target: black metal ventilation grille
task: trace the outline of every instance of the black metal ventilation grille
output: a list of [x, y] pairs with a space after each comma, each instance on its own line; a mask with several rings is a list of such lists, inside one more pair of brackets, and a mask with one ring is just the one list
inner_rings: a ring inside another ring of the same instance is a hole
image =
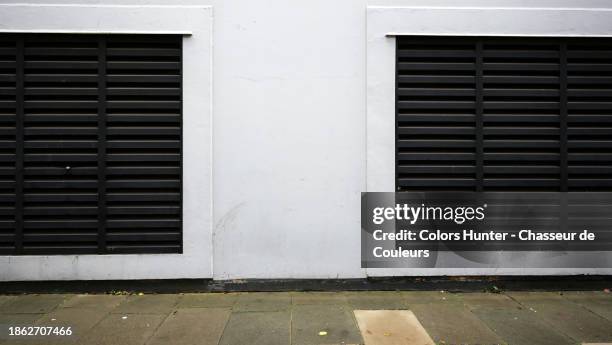
[[181, 253], [182, 249], [181, 199], [182, 36], [150, 35], [16, 35], [2, 34], [0, 38], [0, 255], [43, 254]]
[[399, 191], [612, 191], [612, 38], [496, 38], [458, 37], [404, 37], [397, 37], [396, 62], [396, 185]]

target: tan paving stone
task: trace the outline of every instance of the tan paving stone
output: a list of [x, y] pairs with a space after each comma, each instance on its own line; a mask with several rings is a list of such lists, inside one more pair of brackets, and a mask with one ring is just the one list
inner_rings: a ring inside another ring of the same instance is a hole
[[180, 309], [170, 315], [162, 324], [147, 343], [147, 345], [164, 345], [168, 344], [179, 345], [190, 345], [194, 344], [203, 345], [217, 345], [220, 339], [231, 312], [229, 308], [191, 308], [187, 309]]
[[354, 313], [358, 323], [365, 345], [434, 345], [434, 342], [415, 316], [411, 311], [401, 310], [355, 310]]

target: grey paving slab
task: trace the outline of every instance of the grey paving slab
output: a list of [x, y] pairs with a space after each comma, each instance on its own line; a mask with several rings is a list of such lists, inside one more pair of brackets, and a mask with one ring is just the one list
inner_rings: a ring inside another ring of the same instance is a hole
[[191, 308], [187, 309], [180, 309], [170, 315], [162, 324], [147, 343], [147, 345], [164, 345], [168, 344], [179, 345], [191, 345], [195, 344], [204, 345], [217, 345], [220, 339], [225, 326], [230, 316], [231, 310], [227, 308]]
[[124, 314], [164, 314], [166, 315], [173, 311], [176, 306], [178, 298], [178, 295], [174, 294], [154, 294], [150, 295], [136, 295], [128, 296], [126, 300], [113, 309], [111, 313]]
[[336, 304], [340, 305], [347, 304], [346, 294], [341, 292], [296, 292], [292, 294], [292, 303], [295, 305], [323, 305]]
[[101, 311], [109, 311], [115, 308], [127, 299], [127, 296], [123, 295], [107, 295], [103, 294], [99, 295], [93, 295], [79, 294], [81, 295], [76, 295], [64, 301], [59, 307], [62, 308], [91, 309]]
[[444, 291], [403, 291], [399, 293], [404, 301], [410, 306], [416, 304], [442, 303], [447, 304], [455, 303], [460, 304], [463, 302], [458, 294], [451, 293]]
[[445, 344], [484, 344], [488, 345], [497, 344], [504, 344], [503, 340], [491, 330], [477, 317], [464, 306], [456, 304], [452, 304], [432, 303], [433, 304], [413, 304], [410, 308], [435, 342]]
[[353, 292], [347, 293], [347, 300], [352, 309], [359, 310], [384, 310], [407, 309], [408, 306], [405, 300], [400, 293], [393, 291], [389, 292]]
[[29, 314], [0, 314], [0, 324], [9, 325], [16, 325], [23, 326], [32, 325], [45, 314], [37, 314], [31, 313]]
[[508, 293], [514, 298], [522, 304], [529, 310], [545, 320], [554, 328], [577, 341], [586, 342], [607, 342], [612, 341], [612, 322], [611, 322], [575, 303], [569, 301], [559, 294], [541, 293]]
[[560, 301], [563, 297], [560, 292], [553, 292], [549, 291], [545, 292], [527, 292], [520, 291], [518, 292], [507, 292], [504, 294], [518, 301]]
[[564, 298], [578, 304], [603, 317], [611, 321], [612, 321], [612, 294], [608, 293], [598, 292], [567, 292], [563, 294]]
[[7, 295], [0, 295], [0, 310], [2, 307], [2, 305], [15, 298], [15, 296]]
[[37, 314], [50, 312], [67, 299], [73, 296], [71, 295], [55, 294], [34, 294], [30, 295], [22, 295], [16, 296], [2, 305], [0, 309], [0, 313], [13, 314], [30, 313]]
[[[295, 305], [292, 310], [292, 314], [291, 318], [292, 322], [291, 332], [292, 344], [299, 345], [324, 344], [357, 344], [362, 343], [361, 335], [351, 310], [345, 306], [337, 305]], [[321, 336], [320, 332], [326, 332]]]
[[166, 317], [165, 315], [153, 314], [132, 314], [123, 316], [119, 314], [108, 314], [105, 318], [98, 323], [92, 330], [78, 339], [77, 343], [84, 345], [143, 345], [153, 334]]
[[34, 325], [38, 319], [44, 316], [44, 314], [0, 314], [0, 333], [0, 344], [12, 344], [15, 342], [14, 338], [9, 336], [8, 331], [8, 327], [13, 326], [17, 326], [21, 327]]
[[71, 326], [74, 334], [80, 337], [84, 335], [99, 322], [108, 315], [108, 313], [99, 311], [94, 309], [77, 309], [59, 308], [45, 315], [37, 321], [37, 325], [52, 326]]
[[263, 312], [236, 312], [232, 313], [221, 338], [220, 345], [286, 345], [290, 344], [290, 324], [291, 312], [287, 310], [285, 311]]
[[463, 293], [456, 296], [458, 298], [467, 306], [471, 309], [486, 307], [506, 308], [511, 309], [522, 309], [522, 306], [517, 302], [511, 298], [503, 294], [485, 293]]
[[14, 343], [16, 345], [45, 345], [73, 343], [77, 343], [81, 341], [82, 337], [108, 314], [95, 309], [69, 308], [58, 308], [53, 311], [41, 317], [32, 325], [43, 327], [69, 327], [73, 335], [67, 336], [62, 336], [52, 335], [46, 336], [30, 337]]
[[593, 297], [597, 298], [612, 299], [612, 293], [611, 293], [598, 290], [594, 291], [567, 291], [559, 292], [559, 295], [568, 298], [593, 298]]
[[193, 294], [185, 294], [180, 296], [177, 305], [178, 308], [232, 308], [240, 293], [195, 293]]
[[286, 310], [291, 307], [291, 293], [269, 293], [263, 292], [261, 293], [244, 293], [240, 294], [234, 306], [234, 311], [277, 311]]
[[501, 308], [498, 306], [482, 306], [482, 305], [471, 311], [476, 315], [493, 331], [506, 342], [513, 345], [568, 345], [575, 344], [575, 341], [561, 334], [551, 326], [541, 320], [532, 312], [524, 309], [508, 308]]

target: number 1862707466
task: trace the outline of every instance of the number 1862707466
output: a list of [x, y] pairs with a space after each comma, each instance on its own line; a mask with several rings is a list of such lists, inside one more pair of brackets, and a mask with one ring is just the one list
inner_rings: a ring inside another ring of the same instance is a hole
[[71, 336], [73, 333], [71, 326], [8, 326], [8, 336]]

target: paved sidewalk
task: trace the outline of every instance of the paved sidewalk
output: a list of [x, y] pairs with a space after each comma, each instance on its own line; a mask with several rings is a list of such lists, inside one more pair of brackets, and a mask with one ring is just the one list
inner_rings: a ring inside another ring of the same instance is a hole
[[[2, 334], [0, 344], [107, 344], [111, 345], [214, 344], [228, 345], [323, 344], [353, 344], [380, 345], [391, 344], [422, 345], [429, 338], [436, 344], [480, 344], [553, 345], [612, 342], [612, 294], [601, 292], [567, 292], [451, 293], [432, 291], [428, 292], [336, 292], [224, 293], [135, 295], [34, 295], [0, 296], [0, 323]], [[33, 337], [7, 339], [7, 326], [71, 326], [73, 336]], [[355, 310], [378, 310], [382, 312], [357, 312], [359, 324], [356, 320]]]

